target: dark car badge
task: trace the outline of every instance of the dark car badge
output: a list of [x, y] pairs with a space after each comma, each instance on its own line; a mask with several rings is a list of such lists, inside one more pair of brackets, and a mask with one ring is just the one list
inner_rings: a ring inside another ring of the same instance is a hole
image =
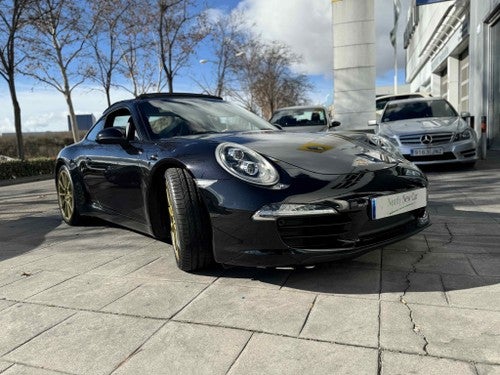
[[426, 135], [421, 136], [420, 140], [422, 144], [427, 144], [425, 145], [432, 143], [432, 136], [428, 134], [424, 134]]

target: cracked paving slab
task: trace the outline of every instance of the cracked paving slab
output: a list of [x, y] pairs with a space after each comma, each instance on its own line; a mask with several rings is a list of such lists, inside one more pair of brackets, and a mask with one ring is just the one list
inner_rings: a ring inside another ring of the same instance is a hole
[[500, 253], [500, 248], [499, 244], [500, 240], [499, 236], [482, 236], [474, 237], [458, 235], [453, 236], [453, 240], [450, 240], [450, 236], [445, 234], [441, 235], [427, 235], [430, 248], [433, 253], [453, 253], [457, 254], [460, 253]]
[[447, 306], [449, 302], [445, 293], [442, 281], [442, 276], [437, 274], [415, 273], [401, 272], [383, 271], [382, 274], [381, 300], [388, 301], [400, 301], [400, 298], [404, 296], [405, 301], [409, 303], [413, 303], [437, 305]]
[[418, 354], [427, 354], [438, 357], [445, 357], [468, 361], [473, 361], [500, 364], [500, 356], [498, 350], [500, 346], [500, 312], [477, 310], [410, 304], [404, 306], [400, 303], [388, 302], [382, 302], [381, 321], [381, 345], [384, 349], [399, 350], [404, 347], [406, 351]]

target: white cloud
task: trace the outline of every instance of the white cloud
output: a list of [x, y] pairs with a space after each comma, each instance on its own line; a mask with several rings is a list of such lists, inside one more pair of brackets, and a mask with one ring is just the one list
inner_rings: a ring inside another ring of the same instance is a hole
[[[281, 40], [290, 46], [294, 52], [302, 56], [304, 62], [298, 69], [312, 75], [321, 74], [327, 76], [332, 76], [333, 64], [332, 11], [330, 0], [287, 0], [285, 6], [283, 0], [243, 0], [239, 5], [239, 9], [244, 9], [249, 24], [253, 24], [257, 34], [268, 40]], [[394, 67], [393, 49], [389, 39], [389, 33], [393, 26], [393, 0], [373, 0], [375, 4], [377, 68], [377, 76], [384, 77]], [[399, 20], [398, 45], [398, 67], [404, 69], [404, 51], [402, 47], [402, 34], [404, 29], [409, 0], [402, 0], [402, 9]], [[343, 0], [347, 1], [358, 1], [362, 4], [362, 0]]]
[[[21, 107], [22, 127], [23, 132], [64, 131], [68, 131], [67, 118], [68, 112], [65, 100], [62, 94], [52, 89], [36, 87], [28, 88], [24, 85], [21, 85], [17, 93], [19, 102]], [[72, 97], [76, 113], [79, 114], [93, 114], [97, 119], [107, 107], [105, 96], [101, 91], [91, 87], [76, 88]], [[15, 132], [11, 102], [10, 96], [8, 91], [4, 91], [0, 96], [0, 133], [11, 133]], [[124, 90], [113, 90], [111, 94], [112, 100], [115, 101], [131, 98], [130, 94]]]
[[303, 57], [303, 64], [297, 69], [308, 74], [316, 74], [331, 75], [333, 67], [332, 32], [331, 6], [329, 0], [314, 1], [306, 0], [287, 0], [285, 7], [282, 0], [243, 0], [238, 7], [244, 10], [249, 24], [253, 24], [255, 32], [267, 40], [279, 40], [289, 45], [294, 52]]

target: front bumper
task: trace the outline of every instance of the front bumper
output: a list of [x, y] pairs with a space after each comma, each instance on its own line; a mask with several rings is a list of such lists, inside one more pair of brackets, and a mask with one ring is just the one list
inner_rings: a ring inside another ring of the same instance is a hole
[[[431, 224], [425, 207], [394, 216], [376, 220], [371, 219], [370, 197], [374, 195], [373, 189], [377, 186], [387, 192], [390, 181], [382, 176], [377, 177], [373, 174], [369, 179], [361, 178], [360, 181], [370, 180], [372, 185], [365, 186], [372, 193], [362, 193], [362, 184], [359, 191], [342, 192], [348, 205], [335, 214], [320, 211], [312, 215], [298, 213], [268, 220], [256, 218], [257, 213], [262, 213], [262, 208], [273, 202], [298, 201], [313, 205], [321, 201], [326, 194], [335, 195], [332, 184], [327, 184], [319, 189], [296, 195], [283, 191], [271, 192], [234, 181], [226, 181], [201, 190], [211, 216], [214, 257], [218, 263], [230, 265], [267, 267], [309, 265], [357, 256], [374, 249], [382, 247], [414, 235]], [[427, 185], [423, 178], [418, 184], [407, 188], [410, 190]], [[329, 203], [339, 201], [333, 198]]]
[[[450, 142], [442, 144], [438, 144], [422, 145], [424, 144], [412, 145], [400, 144], [398, 147], [402, 155], [408, 160], [419, 165], [427, 165], [451, 163], [472, 163], [478, 160], [477, 146], [478, 147], [476, 140], [472, 139], [470, 140], [455, 142]], [[415, 155], [415, 150], [424, 150], [428, 151], [429, 155]], [[433, 154], [433, 150], [439, 150], [440, 154]]]
[[[427, 214], [424, 210], [400, 215], [389, 221], [382, 219], [376, 226], [369, 222], [355, 222], [350, 220], [339, 227], [342, 232], [333, 230], [329, 233], [317, 233], [326, 228], [312, 228], [310, 224], [310, 218], [298, 217], [289, 218], [288, 220], [303, 221], [303, 224], [295, 225], [280, 221], [260, 222], [245, 221], [243, 217], [249, 217], [243, 213], [237, 214], [221, 222], [219, 219], [214, 227], [214, 238], [215, 258], [218, 263], [231, 265], [276, 267], [281, 266], [309, 265], [353, 257], [407, 238], [421, 231], [431, 224], [429, 220], [422, 220]], [[353, 219], [364, 215], [358, 212], [348, 216]], [[235, 232], [235, 221], [241, 223]], [[321, 217], [320, 219], [328, 221], [332, 217]]]

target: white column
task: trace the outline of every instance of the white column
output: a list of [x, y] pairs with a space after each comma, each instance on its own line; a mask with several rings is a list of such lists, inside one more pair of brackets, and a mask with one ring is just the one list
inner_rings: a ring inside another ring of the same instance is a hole
[[460, 72], [459, 65], [459, 61], [456, 57], [449, 56], [447, 59], [448, 88], [448, 100], [458, 111], [459, 105], [459, 72]]
[[367, 121], [375, 119], [375, 33], [374, 10], [374, 0], [332, 0], [333, 24], [333, 50], [334, 96], [335, 119], [341, 122], [341, 128], [346, 130], [367, 129]]
[[438, 97], [440, 96], [441, 88], [441, 75], [434, 73], [432, 73], [431, 78], [431, 90], [430, 94], [433, 96]]

